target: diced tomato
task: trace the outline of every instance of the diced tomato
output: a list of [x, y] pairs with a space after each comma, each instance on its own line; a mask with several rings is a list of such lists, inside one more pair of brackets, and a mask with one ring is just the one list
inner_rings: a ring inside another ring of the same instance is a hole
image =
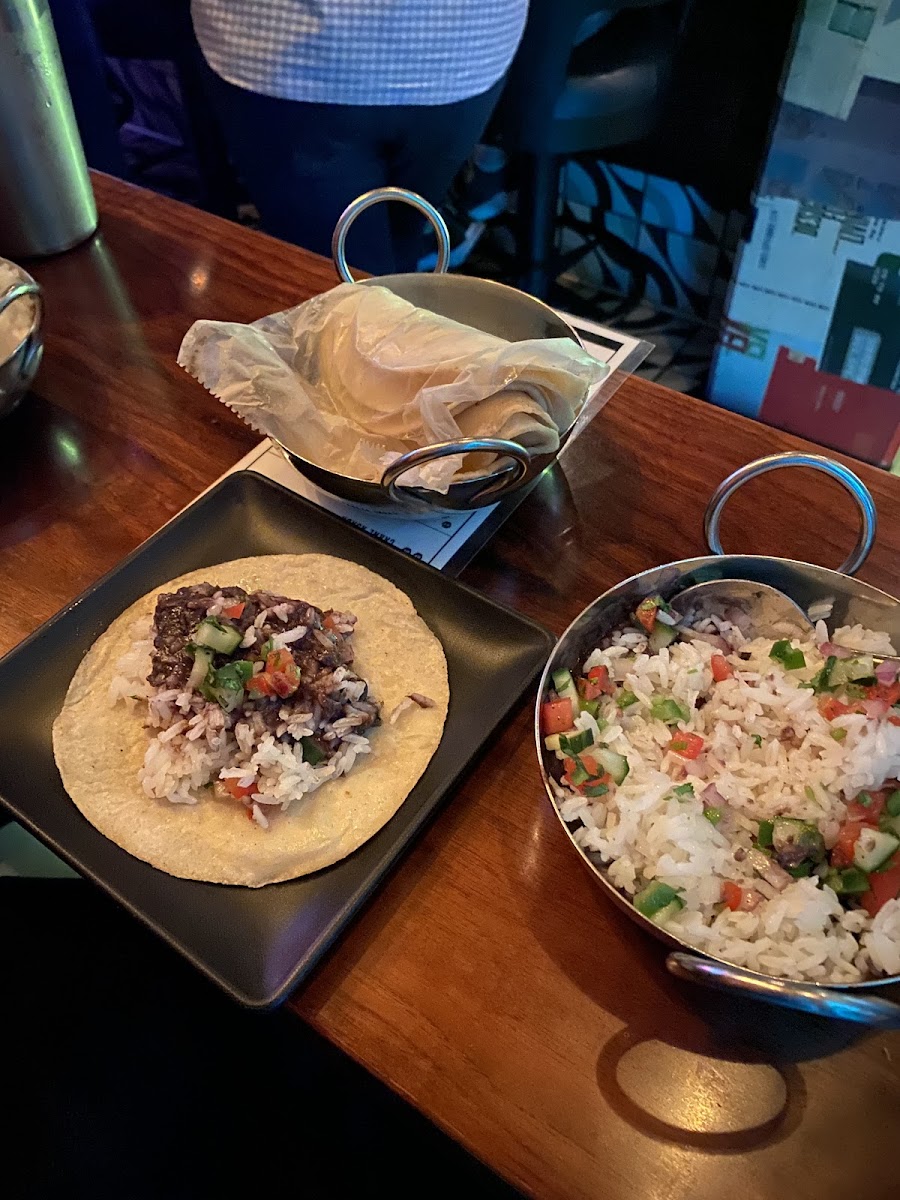
[[[583, 767], [594, 780], [602, 774], [596, 760], [593, 756], [581, 754], [578, 757]], [[575, 771], [577, 764], [575, 759], [567, 756], [563, 758], [563, 766], [565, 775], [570, 775]]]
[[279, 697], [286, 698], [292, 695], [299, 689], [299, 671], [294, 663], [287, 671], [273, 671], [270, 676], [272, 689]]
[[852, 706], [834, 697], [823, 697], [819, 702], [819, 711], [824, 718], [829, 721], [833, 721], [836, 717], [848, 714], [855, 710]]
[[264, 672], [252, 676], [246, 685], [247, 692], [256, 696], [271, 696], [275, 694], [271, 676]]
[[572, 701], [568, 698], [543, 703], [541, 707], [541, 726], [544, 733], [549, 735], [561, 733], [570, 729], [574, 722]]
[[842, 824], [839, 830], [838, 839], [831, 852], [831, 866], [841, 869], [853, 865], [854, 849], [861, 830], [866, 823], [854, 820], [848, 820]]
[[284, 671], [288, 670], [290, 666], [294, 665], [294, 659], [289, 649], [285, 648], [281, 648], [269, 652], [266, 659], [266, 665], [265, 669], [267, 673], [271, 674], [278, 671]]
[[585, 700], [590, 701], [597, 700], [603, 694], [604, 690], [602, 686], [599, 682], [585, 678], [579, 678], [577, 682], [577, 689], [581, 697]]
[[255, 789], [255, 784], [241, 787], [238, 778], [226, 778], [219, 781], [223, 787], [234, 799], [239, 800], [243, 799], [251, 794]]
[[563, 778], [564, 782], [575, 790], [580, 792], [589, 786], [593, 787], [601, 783], [611, 786], [613, 781], [611, 776], [600, 768], [596, 760], [591, 755], [579, 755], [579, 761], [591, 778], [576, 785], [572, 779], [572, 774], [577, 765], [574, 759], [566, 756], [563, 760], [564, 773]]
[[588, 680], [599, 685], [602, 691], [611, 695], [614, 693], [614, 686], [610, 680], [609, 669], [604, 666], [597, 666], [590, 669], [587, 674]]
[[847, 804], [847, 819], [865, 824], [877, 825], [885, 807], [886, 801], [886, 795], [884, 791], [866, 793], [870, 799], [868, 804], [864, 804], [857, 799]]
[[330, 611], [325, 614], [323, 621], [323, 629], [333, 632], [336, 631], [337, 623], [334, 612]]
[[896, 726], [900, 726], [900, 716], [894, 716], [892, 715], [887, 717], [888, 723]]
[[727, 907], [734, 911], [752, 911], [762, 902], [762, 895], [753, 888], [743, 888], [732, 881], [724, 881], [722, 887], [722, 898]]
[[900, 855], [895, 855], [884, 869], [870, 874], [869, 879], [870, 889], [860, 897], [860, 902], [873, 918], [888, 901], [896, 898], [900, 892]]
[[704, 739], [697, 734], [684, 732], [679, 732], [674, 735], [669, 743], [668, 749], [683, 758], [693, 760], [697, 758], [704, 748]]
[[245, 608], [245, 602], [240, 602], [223, 609], [223, 615], [231, 619], [239, 619], [242, 615]]
[[866, 688], [866, 692], [867, 698], [871, 699], [882, 700], [890, 706], [897, 704], [900, 699], [900, 681], [896, 681], [891, 684], [884, 684], [880, 683]]
[[722, 682], [733, 676], [733, 669], [726, 659], [723, 655], [716, 654], [712, 656], [711, 663], [711, 668], [714, 681], [718, 682]]
[[638, 621], [648, 633], [652, 631], [656, 622], [656, 616], [659, 606], [658, 598], [647, 598], [641, 602], [636, 611], [635, 615]]

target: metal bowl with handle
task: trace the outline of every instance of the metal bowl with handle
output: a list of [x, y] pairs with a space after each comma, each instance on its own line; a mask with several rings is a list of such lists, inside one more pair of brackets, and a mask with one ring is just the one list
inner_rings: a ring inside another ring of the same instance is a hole
[[[332, 242], [333, 261], [341, 281], [364, 286], [381, 286], [418, 307], [512, 342], [548, 338], [567, 338], [581, 345], [581, 339], [573, 328], [542, 301], [503, 284], [479, 278], [446, 274], [450, 256], [449, 232], [441, 214], [426, 199], [404, 188], [384, 187], [365, 193], [350, 204], [338, 220]], [[532, 456], [518, 443], [502, 439], [482, 438], [435, 444], [409, 452], [396, 460], [385, 472], [380, 482], [366, 481], [328, 470], [279, 444], [289, 463], [324, 491], [355, 503], [382, 508], [402, 508], [409, 511], [466, 510], [491, 504], [527, 486], [556, 458], [555, 454]], [[433, 224], [438, 240], [438, 257], [434, 273], [406, 273], [355, 280], [347, 264], [345, 248], [348, 231], [358, 215], [372, 205], [390, 200], [405, 202], [418, 210]], [[492, 468], [484, 475], [452, 483], [446, 495], [424, 488], [403, 485], [402, 476], [411, 469], [446, 456], [480, 452], [498, 455]], [[561, 442], [570, 431], [561, 431]]]
[[0, 263], [12, 268], [15, 279], [0, 295], [0, 317], [14, 306], [23, 307], [31, 303], [32, 313], [27, 331], [5, 357], [0, 356], [0, 416], [6, 415], [16, 407], [28, 390], [35, 377], [43, 353], [43, 339], [42, 330], [43, 310], [41, 289], [34, 279], [17, 265], [5, 259], [0, 259]]
[[[552, 672], [582, 663], [603, 638], [628, 623], [641, 599], [658, 594], [670, 602], [688, 588], [711, 580], [738, 579], [776, 586], [804, 610], [827, 599], [834, 602], [829, 622], [834, 626], [858, 624], [888, 633], [896, 646], [900, 644], [900, 600], [852, 577], [865, 560], [875, 538], [876, 516], [872, 497], [859, 477], [842, 465], [820, 455], [782, 454], [751, 462], [724, 480], [712, 497], [705, 513], [706, 540], [715, 554], [665, 564], [630, 577], [600, 596], [573, 621], [556, 645], [541, 679], [535, 713], [535, 737], [538, 760], [546, 791], [574, 849], [613, 902], [648, 931], [674, 949], [666, 963], [674, 975], [712, 987], [749, 994], [776, 1004], [883, 1027], [900, 1027], [900, 1004], [870, 994], [873, 988], [900, 982], [900, 976], [875, 978], [851, 984], [810, 984], [745, 970], [689, 945], [639, 912], [628, 897], [611, 883], [599, 856], [581, 848], [573, 836], [579, 822], [570, 825], [561, 817], [549, 770], [556, 757], [545, 750], [540, 724], [540, 705], [552, 685]], [[740, 485], [764, 472], [791, 466], [809, 467], [830, 474], [848, 490], [859, 506], [861, 518], [859, 539], [853, 552], [839, 571], [797, 561], [771, 557], [724, 554], [719, 538], [719, 521], [724, 504]]]

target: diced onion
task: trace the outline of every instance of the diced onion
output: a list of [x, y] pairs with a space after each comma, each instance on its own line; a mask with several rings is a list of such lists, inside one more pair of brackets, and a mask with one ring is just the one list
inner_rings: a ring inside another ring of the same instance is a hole
[[847, 659], [855, 657], [855, 652], [845, 647], [829, 642], [825, 642], [819, 646], [820, 653], [825, 657], [834, 657], [840, 659]]
[[896, 681], [899, 668], [897, 663], [889, 660], [885, 660], [877, 665], [875, 669], [875, 676], [879, 683], [890, 685]]

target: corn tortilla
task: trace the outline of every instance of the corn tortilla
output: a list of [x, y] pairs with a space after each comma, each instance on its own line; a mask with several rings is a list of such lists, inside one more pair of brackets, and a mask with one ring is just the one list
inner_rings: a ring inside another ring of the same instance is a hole
[[[440, 742], [449, 704], [446, 660], [440, 642], [416, 612], [409, 598], [387, 580], [357, 564], [323, 554], [250, 557], [196, 570], [160, 586], [126, 610], [94, 644], [78, 668], [53, 728], [54, 754], [65, 788], [81, 812], [97, 829], [129, 853], [176, 877], [255, 887], [303, 876], [332, 864], [352, 853], [387, 823], [413, 789]], [[372, 753], [359, 758], [348, 775], [331, 781], [296, 801], [265, 830], [248, 820], [243, 806], [209, 797], [193, 805], [178, 805], [146, 796], [137, 778], [148, 740], [140, 704], [133, 712], [123, 703], [111, 707], [107, 698], [118, 660], [130, 650], [137, 622], [151, 620], [158, 593], [203, 582], [271, 592], [356, 614], [354, 670], [369, 683], [371, 695], [381, 703], [383, 724], [371, 732]], [[392, 726], [387, 717], [411, 691], [433, 699], [434, 708], [409, 707]]]

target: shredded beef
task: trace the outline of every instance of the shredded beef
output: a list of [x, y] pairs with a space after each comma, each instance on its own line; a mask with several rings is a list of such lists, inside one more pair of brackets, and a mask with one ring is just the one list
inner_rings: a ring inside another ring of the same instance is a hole
[[[234, 625], [244, 635], [263, 609], [269, 610], [253, 645], [239, 652], [236, 657], [259, 659], [261, 645], [271, 636], [304, 626], [306, 633], [288, 646], [300, 671], [300, 686], [290, 701], [290, 708], [320, 709], [322, 718], [328, 720], [341, 713], [344, 701], [334, 694], [333, 671], [340, 666], [349, 666], [353, 660], [353, 651], [348, 635], [322, 627], [331, 614], [305, 602], [265, 592], [248, 593], [237, 587], [218, 588], [206, 582], [159, 595], [154, 618], [154, 646], [149, 682], [153, 687], [184, 688], [191, 671], [194, 659], [184, 650], [199, 623], [206, 615], [218, 592], [234, 604], [244, 602], [245, 607], [239, 618], [217, 617], [223, 624]], [[261, 701], [262, 710], [272, 709], [272, 725], [277, 724], [277, 713], [284, 700]], [[354, 624], [354, 618], [340, 614], [333, 614], [339, 623]], [[229, 660], [226, 656], [216, 655], [213, 664], [218, 666]], [[278, 615], [272, 609], [282, 609]]]

